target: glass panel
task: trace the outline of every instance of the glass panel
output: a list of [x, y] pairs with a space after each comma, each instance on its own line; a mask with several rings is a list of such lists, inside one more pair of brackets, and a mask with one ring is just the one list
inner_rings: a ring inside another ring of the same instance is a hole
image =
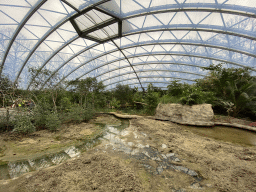
[[108, 37], [102, 30], [98, 30], [94, 32], [93, 32], [87, 35], [90, 36], [96, 39], [102, 40], [107, 38]]
[[76, 8], [80, 10], [81, 10], [95, 3], [97, 3], [103, 0], [65, 0], [68, 2]]
[[111, 25], [103, 28], [103, 29], [98, 30], [88, 34], [88, 36], [90, 36], [97, 39], [102, 40], [104, 40], [110, 37], [113, 37], [118, 35], [118, 25], [119, 24], [115, 23]]
[[92, 27], [96, 25], [99, 25], [109, 20], [113, 20], [114, 18], [105, 14], [102, 13], [96, 10], [92, 10], [88, 12], [87, 13], [82, 15], [75, 19], [75, 21], [77, 24], [80, 30], [83, 31]]

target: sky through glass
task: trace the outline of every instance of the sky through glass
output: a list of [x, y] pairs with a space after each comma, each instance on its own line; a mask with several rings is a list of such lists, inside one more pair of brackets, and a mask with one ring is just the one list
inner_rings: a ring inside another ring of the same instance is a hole
[[[31, 67], [37, 67], [41, 69], [48, 69], [61, 75], [61, 81], [96, 77], [99, 81], [103, 81], [107, 89], [114, 89], [117, 83], [127, 84], [132, 87], [145, 88], [149, 82], [158, 87], [165, 88], [173, 80], [190, 83], [208, 74], [200, 68], [211, 64], [226, 63], [223, 67], [250, 67], [253, 71], [252, 75], [256, 75], [256, 0], [250, 0], [71, 0], [0, 0], [0, 64], [2, 74], [7, 75], [14, 81], [19, 82], [19, 88], [29, 89], [31, 83], [28, 70]], [[86, 10], [89, 10], [75, 20], [81, 31], [96, 27], [95, 31], [90, 31], [87, 37], [83, 38], [74, 27], [70, 19]], [[103, 39], [103, 41], [95, 41], [94, 38]], [[116, 18], [122, 22], [118, 25]]]

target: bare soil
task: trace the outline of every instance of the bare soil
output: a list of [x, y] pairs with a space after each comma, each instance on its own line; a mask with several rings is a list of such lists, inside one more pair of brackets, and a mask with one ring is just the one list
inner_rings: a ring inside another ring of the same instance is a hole
[[95, 123], [104, 123], [121, 124], [121, 121], [116, 118], [112, 116], [100, 115], [102, 116], [92, 119], [89, 123], [74, 124], [64, 125], [56, 132], [51, 132], [47, 130], [43, 130], [37, 131], [31, 134], [25, 135], [17, 134], [9, 132], [5, 133], [0, 133], [0, 161], [14, 161], [31, 158], [35, 157], [44, 153], [53, 153], [69, 146], [77, 145], [86, 139], [92, 139], [96, 137], [102, 133], [102, 127], [99, 125], [95, 125]]
[[[6, 192], [21, 191], [25, 191], [29, 192], [34, 191], [95, 191], [151, 191], [188, 191], [244, 192], [255, 192], [256, 186], [256, 146], [243, 146], [200, 136], [191, 132], [188, 126], [179, 125], [166, 121], [158, 121], [148, 117], [132, 116], [130, 128], [142, 133], [146, 133], [148, 137], [147, 143], [153, 148], [164, 154], [169, 153], [176, 153], [181, 162], [175, 163], [188, 168], [197, 172], [203, 180], [194, 184], [194, 178], [184, 173], [171, 169], [165, 170], [159, 175], [155, 175], [148, 173], [146, 169], [142, 167], [139, 161], [117, 152], [112, 151], [103, 151], [101, 145], [83, 154], [78, 158], [72, 159], [60, 165], [29, 173], [13, 180], [0, 181], [0, 191]], [[85, 131], [84, 126], [92, 131], [85, 134], [92, 134], [94, 128], [88, 128], [89, 124], [81, 124], [78, 132]], [[76, 137], [73, 131], [70, 135], [68, 131], [63, 134], [65, 138]], [[156, 162], [152, 161], [150, 166], [157, 167]], [[27, 138], [26, 143], [30, 139], [36, 140], [33, 138]], [[163, 148], [163, 143], [167, 146]]]

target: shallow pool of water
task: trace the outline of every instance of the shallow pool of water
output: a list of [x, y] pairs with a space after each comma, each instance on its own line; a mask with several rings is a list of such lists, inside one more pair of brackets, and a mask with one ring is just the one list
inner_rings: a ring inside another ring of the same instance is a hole
[[[84, 143], [78, 146], [71, 146], [57, 153], [38, 156], [37, 158], [23, 160], [10, 162], [9, 163], [0, 165], [0, 180], [3, 180], [15, 178], [20, 176], [25, 173], [56, 165], [66, 161], [71, 158], [78, 157], [82, 153], [93, 147], [101, 142], [100, 137], [96, 139], [89, 141], [85, 140]], [[120, 131], [128, 127], [129, 125], [129, 120], [125, 119], [120, 119], [122, 124], [118, 125], [111, 125], [97, 124], [103, 126], [104, 126], [106, 131], [107, 131], [109, 127], [112, 127], [112, 129], [120, 130]], [[107, 135], [105, 134], [101, 136]]]
[[241, 129], [230, 127], [221, 126], [207, 127], [197, 127], [191, 126], [187, 127], [188, 126], [184, 127], [188, 130], [192, 131], [194, 133], [198, 134], [202, 136], [213, 138], [217, 140], [227, 141], [228, 142], [237, 143], [243, 145], [251, 145], [256, 146], [256, 133], [254, 132], [249, 131]]

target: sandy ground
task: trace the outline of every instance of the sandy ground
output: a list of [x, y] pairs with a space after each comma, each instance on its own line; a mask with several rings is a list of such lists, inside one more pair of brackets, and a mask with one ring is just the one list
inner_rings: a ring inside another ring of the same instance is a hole
[[92, 139], [96, 137], [102, 133], [102, 128], [100, 125], [96, 125], [93, 123], [106, 123], [119, 124], [122, 122], [112, 116], [107, 116], [101, 115], [101, 116], [91, 120], [89, 123], [74, 124], [64, 125], [56, 132], [51, 132], [47, 130], [40, 130], [28, 135], [21, 135], [8, 132], [9, 133], [0, 133], [0, 161], [15, 161], [23, 159], [32, 158], [40, 155], [49, 153], [53, 153], [69, 146], [75, 145], [79, 145], [84, 139]]
[[[195, 183], [194, 178], [180, 171], [170, 169], [164, 170], [161, 174], [157, 175], [151, 174], [141, 165], [140, 161], [118, 152], [114, 151], [103, 151], [101, 145], [85, 153], [79, 158], [73, 159], [57, 166], [26, 174], [16, 179], [5, 181], [0, 181], [0, 191], [6, 192], [19, 191], [88, 191], [176, 191], [217, 191], [222, 192], [226, 191], [235, 192], [254, 192], [256, 188], [256, 146], [242, 146], [237, 144], [219, 141], [192, 133], [187, 126], [178, 125], [167, 121], [159, 121], [145, 117], [133, 116], [134, 119], [129, 120], [131, 124], [129, 128], [139, 133], [143, 133], [147, 134], [146, 141], [151, 147], [164, 154], [171, 153], [175, 153], [180, 160], [176, 165], [184, 166], [198, 173], [202, 180]], [[157, 168], [156, 161], [152, 161], [151, 166]]]

